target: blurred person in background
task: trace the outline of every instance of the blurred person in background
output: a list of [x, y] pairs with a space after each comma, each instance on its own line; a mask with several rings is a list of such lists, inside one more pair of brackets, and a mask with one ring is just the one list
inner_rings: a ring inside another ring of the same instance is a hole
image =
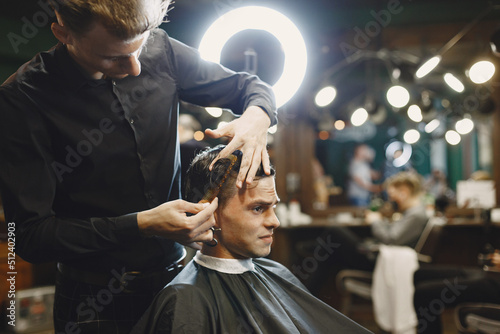
[[375, 152], [372, 148], [365, 144], [361, 144], [355, 147], [353, 157], [349, 163], [348, 170], [349, 179], [347, 185], [347, 196], [351, 205], [359, 207], [368, 207], [372, 193], [379, 193], [383, 190], [381, 185], [374, 184], [374, 181], [380, 177], [379, 173], [371, 168], [371, 164], [375, 157]]
[[362, 240], [346, 226], [333, 226], [328, 228], [321, 238], [339, 246], [332, 253], [307, 280], [307, 284], [313, 293], [317, 293], [327, 278], [328, 271], [334, 268], [338, 270], [346, 268], [373, 271], [375, 265], [377, 253], [370, 250], [377, 244], [381, 244], [414, 247], [426, 225], [428, 220], [425, 208], [421, 200], [422, 190], [421, 176], [413, 172], [401, 172], [387, 179], [384, 184], [395, 211], [389, 219], [380, 212], [366, 211], [366, 222], [371, 224], [372, 237]]

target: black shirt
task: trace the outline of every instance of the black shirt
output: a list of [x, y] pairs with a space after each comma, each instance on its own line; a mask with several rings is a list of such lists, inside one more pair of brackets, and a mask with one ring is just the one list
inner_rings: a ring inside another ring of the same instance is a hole
[[136, 213], [180, 197], [180, 160], [177, 133], [178, 103], [180, 99], [198, 105], [227, 107], [239, 115], [250, 105], [261, 106], [269, 115], [273, 124], [277, 121], [274, 100], [270, 87], [254, 76], [230, 71], [217, 64], [201, 60], [196, 50], [168, 37], [163, 30], [157, 29], [152, 32], [140, 57], [142, 68], [141, 75], [117, 80], [92, 80], [87, 78], [69, 55], [64, 45], [59, 45], [47, 52], [43, 52], [23, 66], [0, 87], [0, 188], [7, 221], [16, 223], [16, 252], [26, 260], [33, 262], [59, 261], [83, 268], [103, 271], [112, 268], [138, 270], [170, 264], [182, 256], [182, 246], [170, 240], [157, 237], [144, 238], [139, 235]]

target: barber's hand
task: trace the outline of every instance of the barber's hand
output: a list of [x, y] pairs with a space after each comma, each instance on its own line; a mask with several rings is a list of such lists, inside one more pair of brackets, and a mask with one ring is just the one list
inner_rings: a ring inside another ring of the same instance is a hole
[[365, 210], [365, 222], [369, 224], [373, 224], [374, 222], [381, 221], [383, 218], [380, 212], [373, 211], [369, 210]]
[[[192, 203], [182, 200], [177, 200], [164, 203], [150, 210], [139, 212], [137, 217], [139, 228], [142, 234], [147, 236], [154, 235], [170, 239], [184, 245], [197, 249], [201, 249], [200, 242], [210, 242], [213, 238], [213, 233], [210, 229], [215, 223], [214, 213], [218, 205], [218, 198], [216, 198], [210, 203]], [[187, 213], [194, 214], [188, 217]]]
[[262, 163], [266, 174], [270, 174], [270, 163], [268, 153], [266, 148], [267, 142], [267, 131], [271, 121], [266, 112], [259, 107], [255, 106], [251, 106], [244, 112], [242, 116], [234, 120], [222, 128], [215, 130], [208, 129], [204, 132], [209, 136], [213, 138], [229, 137], [231, 142], [223, 149], [212, 163], [210, 169], [218, 159], [229, 156], [233, 152], [239, 149], [243, 154], [241, 167], [236, 182], [236, 187], [241, 188], [245, 180], [249, 185], [252, 181], [262, 161]]

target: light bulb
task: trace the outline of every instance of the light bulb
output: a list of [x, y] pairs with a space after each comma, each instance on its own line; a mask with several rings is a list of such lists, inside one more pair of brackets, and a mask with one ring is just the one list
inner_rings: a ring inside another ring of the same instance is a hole
[[421, 110], [419, 106], [414, 104], [409, 107], [407, 113], [408, 113], [408, 117], [413, 121], [419, 123], [417, 122], [421, 122], [423, 118]]
[[355, 126], [359, 126], [365, 123], [368, 118], [368, 113], [365, 108], [360, 108], [353, 112], [353, 113], [351, 117], [351, 124]]
[[469, 71], [469, 76], [472, 82], [476, 83], [477, 84], [481, 84], [486, 82], [492, 78], [495, 72], [495, 67], [493, 63], [489, 61], [480, 61], [472, 65]]
[[315, 104], [320, 107], [324, 107], [332, 103], [336, 96], [336, 89], [332, 86], [328, 86], [323, 88], [316, 94], [315, 100]]
[[426, 133], [431, 133], [439, 127], [440, 123], [441, 122], [437, 119], [434, 119], [428, 123], [425, 127], [424, 129]]
[[457, 145], [461, 140], [460, 134], [453, 130], [450, 130], [446, 132], [445, 137], [446, 141], [451, 145]]
[[409, 93], [407, 89], [401, 86], [392, 86], [387, 92], [387, 99], [388, 101], [393, 107], [400, 108], [404, 107], [409, 102], [410, 98], [410, 97]]
[[462, 82], [456, 77], [452, 74], [450, 73], [446, 73], [444, 76], [444, 80], [449, 87], [456, 91], [460, 93], [464, 91], [465, 88]]
[[428, 60], [423, 64], [420, 67], [417, 71], [415, 75], [417, 78], [421, 78], [425, 76], [431, 72], [440, 62], [441, 60], [441, 56], [434, 56]]
[[403, 137], [406, 143], [411, 144], [413, 144], [417, 142], [420, 138], [420, 134], [417, 130], [413, 129], [409, 129], [411, 130], [406, 131]]
[[474, 126], [474, 122], [469, 118], [464, 118], [456, 122], [455, 127], [456, 131], [460, 134], [464, 135], [469, 133], [473, 130]]

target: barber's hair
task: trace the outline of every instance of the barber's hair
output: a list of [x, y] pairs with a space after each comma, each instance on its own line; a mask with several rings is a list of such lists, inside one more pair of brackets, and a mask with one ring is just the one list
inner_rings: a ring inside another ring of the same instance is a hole
[[[236, 179], [241, 166], [242, 156], [241, 151], [232, 152], [237, 158], [236, 162], [231, 167], [232, 161], [228, 158], [223, 158], [218, 160], [214, 165], [211, 172], [209, 169], [210, 164], [225, 147], [225, 145], [219, 145], [213, 148], [208, 148], [197, 155], [193, 160], [186, 174], [185, 199], [190, 202], [196, 203], [200, 201], [207, 192], [216, 190], [220, 185], [222, 180], [224, 180], [217, 196], [219, 199], [219, 207], [224, 207], [225, 203], [236, 194], [237, 190], [236, 183]], [[257, 181], [261, 178], [275, 175], [275, 169], [271, 165], [271, 171], [270, 175], [266, 175], [262, 163], [258, 168], [254, 180]], [[229, 168], [231, 171], [227, 174]]]
[[422, 177], [418, 173], [405, 171], [406, 172], [400, 172], [388, 178], [385, 182], [386, 188], [392, 186], [397, 188], [401, 186], [405, 186], [409, 188], [412, 196], [416, 196], [421, 194], [422, 190]]
[[84, 35], [90, 28], [94, 22], [101, 22], [109, 31], [109, 32], [119, 38], [126, 39], [130, 39], [143, 33], [159, 26], [165, 19], [168, 8], [171, 0], [48, 0], [49, 3], [59, 15], [65, 25], [74, 33], [79, 36]]

